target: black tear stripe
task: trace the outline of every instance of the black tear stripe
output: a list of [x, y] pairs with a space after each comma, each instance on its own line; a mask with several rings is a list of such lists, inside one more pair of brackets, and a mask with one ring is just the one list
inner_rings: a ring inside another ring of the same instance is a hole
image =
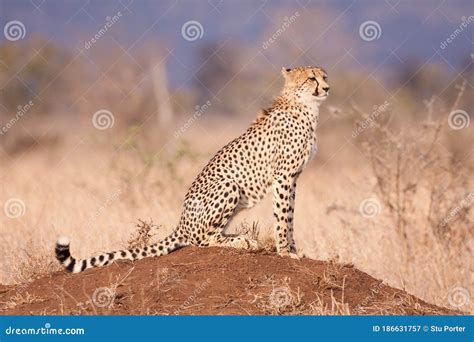
[[319, 96], [319, 89], [318, 91], [319, 87], [319, 83], [317, 79], [316, 75], [313, 70], [312, 72], [315, 78], [315, 80], [317, 84], [316, 92], [316, 96]]
[[72, 259], [70, 264], [66, 267], [66, 270], [69, 272], [73, 272], [76, 261], [75, 259]]
[[87, 266], [87, 262], [84, 258], [84, 260], [82, 260], [81, 272], [85, 270]]

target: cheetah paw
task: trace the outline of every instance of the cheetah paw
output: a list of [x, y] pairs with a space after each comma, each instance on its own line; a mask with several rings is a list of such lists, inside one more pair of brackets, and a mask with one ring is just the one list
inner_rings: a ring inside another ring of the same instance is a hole
[[284, 257], [289, 257], [293, 259], [300, 260], [300, 256], [298, 254], [291, 252], [286, 251], [278, 252], [279, 256]]
[[233, 241], [230, 246], [236, 248], [236, 249], [249, 250], [257, 250], [258, 248], [258, 244], [256, 240], [249, 239], [241, 237], [239, 237], [239, 238]]
[[247, 249], [253, 251], [258, 250], [259, 246], [258, 248], [258, 242], [256, 240], [250, 239], [245, 240], [247, 241], [248, 245]]

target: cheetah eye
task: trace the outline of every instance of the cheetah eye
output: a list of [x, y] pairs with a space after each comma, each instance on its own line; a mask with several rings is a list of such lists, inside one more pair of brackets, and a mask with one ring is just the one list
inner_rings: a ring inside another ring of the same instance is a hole
[[326, 74], [323, 78], [324, 81], [325, 79], [325, 82], [328, 78]]
[[316, 81], [316, 78], [314, 77], [309, 77], [308, 79], [312, 81]]

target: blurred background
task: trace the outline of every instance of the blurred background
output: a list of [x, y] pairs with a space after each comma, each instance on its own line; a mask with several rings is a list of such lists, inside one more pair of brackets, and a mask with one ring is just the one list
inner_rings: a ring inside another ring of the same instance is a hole
[[[235, 1], [231, 0], [187, 1], [96, 1], [0, 0], [0, 178], [3, 210], [0, 214], [0, 283], [23, 282], [56, 268], [51, 252], [57, 234], [71, 236], [73, 253], [85, 257], [96, 252], [121, 247], [135, 228], [136, 219], [153, 220], [158, 226], [157, 238], [171, 232], [179, 217], [181, 202], [189, 185], [214, 152], [244, 131], [260, 109], [270, 105], [282, 86], [281, 68], [308, 65], [322, 66], [328, 73], [332, 93], [320, 110], [319, 153], [300, 180], [295, 219], [297, 243], [310, 258], [338, 258], [429, 301], [451, 307], [472, 311], [474, 226], [471, 208], [474, 199], [472, 179], [473, 163], [473, 74], [474, 6], [472, 0], [434, 1], [344, 1]], [[242, 213], [233, 221], [231, 230], [258, 221], [262, 235], [271, 234], [272, 219], [270, 198], [250, 212]]]

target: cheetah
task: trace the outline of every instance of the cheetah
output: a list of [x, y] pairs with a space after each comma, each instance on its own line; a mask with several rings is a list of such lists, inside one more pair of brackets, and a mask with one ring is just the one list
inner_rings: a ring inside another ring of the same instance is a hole
[[104, 266], [118, 259], [136, 260], [152, 256], [162, 256], [184, 246], [192, 245], [201, 247], [218, 246], [249, 250], [257, 250], [257, 242], [241, 235], [232, 235], [224, 233], [231, 218], [240, 210], [252, 207], [271, 191], [273, 195], [273, 211], [275, 219], [274, 229], [276, 248], [279, 255], [299, 258], [293, 236], [293, 218], [295, 203], [296, 186], [298, 178], [317, 151], [316, 134], [320, 104], [327, 98], [329, 91], [326, 72], [320, 67], [298, 67], [293, 69], [283, 68], [284, 87], [269, 109], [262, 110], [246, 132], [229, 143], [216, 153], [193, 182], [185, 196], [182, 212], [178, 225], [171, 234], [159, 242], [142, 248], [115, 251], [84, 259], [76, 259], [71, 256], [68, 238], [60, 237], [57, 241], [55, 251], [56, 257], [67, 271], [77, 273], [90, 268]]

